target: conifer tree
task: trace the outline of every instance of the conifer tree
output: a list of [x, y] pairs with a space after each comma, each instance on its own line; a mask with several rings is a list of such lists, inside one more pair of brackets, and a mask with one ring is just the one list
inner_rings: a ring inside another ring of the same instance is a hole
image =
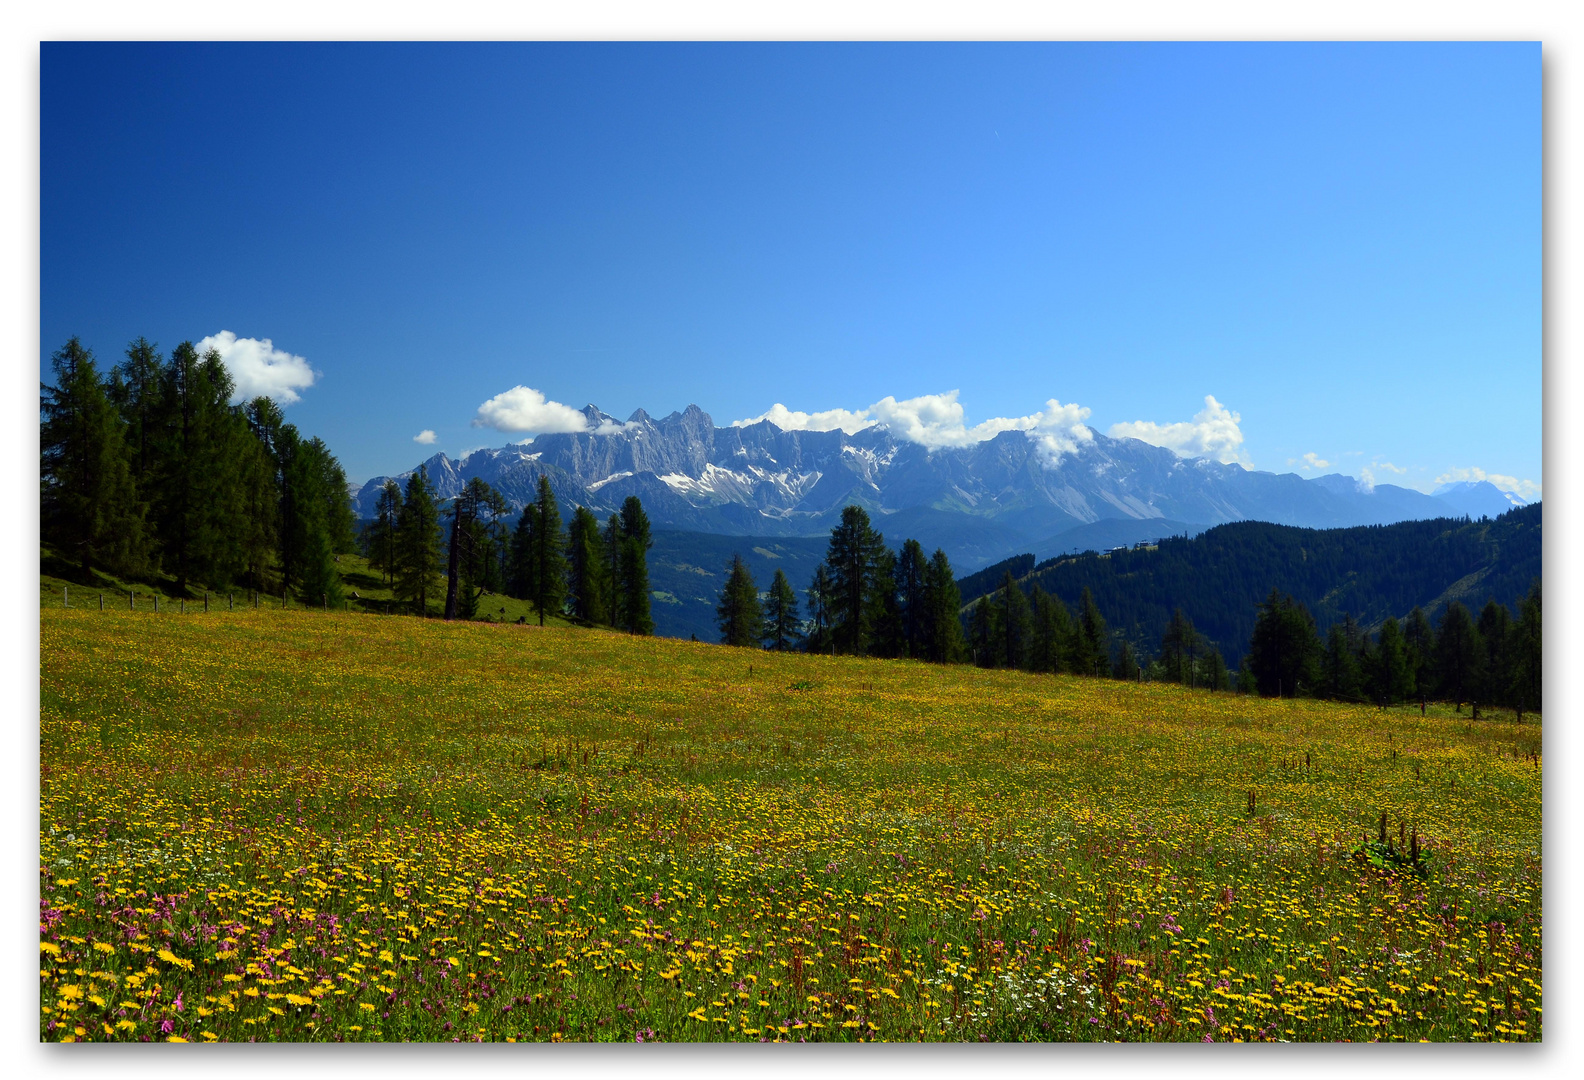
[[619, 591], [621, 599], [622, 628], [631, 634], [652, 635], [651, 600], [646, 561], [647, 553], [652, 544], [649, 522], [637, 495], [625, 498], [621, 509], [619, 556]]
[[524, 506], [513, 531], [509, 546], [506, 592], [515, 599], [528, 600], [534, 595], [534, 577], [535, 565], [533, 554], [532, 538], [534, 514], [534, 503], [529, 503]]
[[1493, 706], [1510, 703], [1510, 690], [1513, 674], [1511, 653], [1513, 624], [1509, 610], [1492, 598], [1488, 600], [1478, 619], [1477, 628], [1484, 650], [1482, 679], [1476, 696], [1480, 703]]
[[1313, 619], [1305, 608], [1290, 596], [1282, 596], [1273, 588], [1259, 610], [1250, 643], [1249, 658], [1257, 689], [1262, 696], [1295, 696], [1303, 690], [1313, 691], [1317, 680], [1319, 642]]
[[816, 567], [808, 590], [809, 614], [812, 627], [805, 643], [806, 650], [812, 652], [825, 652], [834, 649], [831, 638], [832, 620], [832, 597], [834, 586], [827, 562], [821, 561]]
[[417, 613], [427, 617], [429, 595], [439, 587], [441, 568], [441, 528], [434, 490], [428, 479], [426, 466], [421, 466], [409, 477], [397, 526], [397, 566], [393, 590], [398, 599], [415, 602]]
[[620, 513], [613, 513], [607, 521], [602, 534], [603, 555], [605, 560], [607, 593], [606, 598], [606, 608], [609, 614], [610, 625], [615, 628], [624, 628], [626, 624], [623, 604], [621, 564], [623, 533]]
[[868, 606], [867, 623], [870, 629], [870, 638], [867, 655], [888, 658], [895, 658], [907, 655], [900, 598], [896, 583], [896, 556], [881, 542], [875, 553], [872, 584], [865, 601]]
[[235, 443], [235, 467], [243, 504], [242, 512], [234, 524], [237, 543], [240, 549], [244, 581], [252, 589], [268, 591], [272, 565], [279, 546], [280, 489], [277, 467], [254, 421], [261, 406], [274, 406], [267, 398], [258, 398], [243, 410], [243, 424], [233, 425], [232, 437]]
[[1387, 618], [1379, 633], [1377, 644], [1370, 655], [1367, 673], [1371, 698], [1378, 704], [1384, 706], [1401, 702], [1410, 692], [1410, 672], [1406, 643], [1396, 618]]
[[51, 358], [57, 385], [42, 389], [40, 533], [66, 557], [77, 562], [85, 578], [100, 566], [122, 573], [140, 573], [147, 561], [143, 506], [138, 501], [120, 419], [106, 392], [91, 353], [74, 337]]
[[950, 562], [943, 550], [937, 548], [925, 569], [923, 584], [923, 603], [925, 611], [925, 658], [936, 663], [958, 663], [964, 658], [966, 649], [963, 639], [961, 616], [961, 597]]
[[1231, 681], [1230, 674], [1219, 648], [1211, 647], [1204, 657], [1204, 687], [1214, 691], [1226, 691], [1231, 689]]
[[1428, 695], [1434, 682], [1434, 671], [1433, 667], [1435, 636], [1430, 623], [1422, 609], [1416, 605], [1410, 612], [1403, 626], [1407, 662], [1413, 693], [1422, 698]]
[[764, 606], [764, 616], [761, 639], [766, 648], [778, 651], [785, 651], [794, 648], [802, 636], [796, 593], [782, 569], [778, 567]]
[[390, 585], [396, 566], [395, 548], [396, 542], [396, 525], [402, 502], [402, 495], [400, 487], [395, 480], [387, 479], [378, 496], [374, 517], [364, 529], [364, 550], [371, 568], [380, 572], [385, 583]]
[[1036, 582], [1034, 586], [1032, 652], [1031, 670], [1052, 673], [1063, 670], [1064, 658], [1070, 651], [1070, 641], [1073, 629], [1070, 614], [1060, 598], [1048, 593]]
[[756, 585], [740, 555], [734, 554], [727, 578], [722, 588], [716, 610], [716, 616], [722, 644], [743, 647], [757, 647], [763, 627], [764, 616]]
[[1479, 640], [1478, 630], [1469, 611], [1461, 602], [1452, 601], [1447, 606], [1438, 625], [1435, 649], [1436, 675], [1439, 695], [1453, 700], [1458, 712], [1478, 687], [1483, 674], [1484, 647]]
[[1073, 673], [1091, 676], [1103, 675], [1109, 664], [1109, 631], [1089, 589], [1085, 587], [1081, 595], [1076, 627], [1071, 642], [1068, 667]]
[[533, 600], [543, 627], [547, 610], [560, 615], [565, 605], [568, 566], [565, 553], [566, 542], [561, 515], [547, 475], [540, 475], [537, 498], [531, 509], [530, 555], [533, 564], [532, 577]]
[[147, 483], [155, 466], [161, 442], [162, 400], [165, 375], [163, 359], [153, 344], [141, 337], [127, 347], [124, 361], [114, 369], [111, 396], [126, 426], [126, 441], [134, 483], [141, 487]]
[[923, 659], [928, 651], [926, 646], [928, 615], [925, 606], [925, 578], [928, 561], [919, 542], [913, 539], [906, 539], [898, 554], [895, 571], [895, 588], [900, 614], [902, 647], [898, 654]]
[[1139, 675], [1139, 664], [1130, 643], [1124, 639], [1119, 648], [1112, 669], [1112, 675], [1116, 680], [1135, 681]]
[[1317, 690], [1320, 696], [1334, 700], [1356, 702], [1363, 700], [1363, 675], [1354, 643], [1345, 624], [1332, 624], [1328, 632], [1325, 650], [1321, 663]]
[[1524, 711], [1539, 712], [1542, 706], [1542, 655], [1541, 592], [1540, 583], [1536, 580], [1531, 585], [1526, 595], [1519, 605], [1518, 616], [1512, 631], [1511, 656], [1512, 677], [1509, 686], [1509, 697], [1521, 722]]
[[1179, 608], [1175, 607], [1161, 640], [1159, 659], [1165, 672], [1165, 678], [1170, 681], [1187, 685], [1194, 679], [1193, 664], [1199, 649], [1199, 636], [1192, 623]]
[[997, 659], [997, 646], [994, 622], [995, 618], [990, 599], [987, 595], [981, 597], [969, 608], [967, 636], [974, 663], [981, 667], [994, 667]]
[[605, 580], [608, 574], [602, 553], [599, 521], [590, 509], [580, 505], [576, 509], [569, 527], [568, 544], [568, 584], [571, 612], [575, 618], [587, 625], [608, 624], [610, 618], [605, 599], [609, 591]]
[[167, 569], [175, 576], [177, 592], [186, 593], [191, 582], [198, 579], [216, 583], [241, 570], [242, 559], [230, 527], [243, 508], [234, 454], [238, 444], [233, 437], [240, 419], [228, 405], [234, 387], [216, 349], [200, 356], [189, 341], [174, 350], [164, 373], [154, 484], [159, 497], [155, 505], [157, 530]]
[[1032, 636], [1032, 615], [1027, 598], [1009, 570], [1004, 574], [997, 596], [997, 659], [1000, 664], [1013, 669], [1024, 668], [1030, 660], [1030, 640]]
[[832, 622], [831, 633], [836, 652], [854, 655], [866, 655], [873, 644], [876, 614], [875, 596], [881, 553], [884, 549], [883, 537], [872, 528], [867, 514], [860, 506], [848, 505], [843, 509], [840, 523], [832, 530], [825, 562], [831, 578], [832, 591], [829, 601]]

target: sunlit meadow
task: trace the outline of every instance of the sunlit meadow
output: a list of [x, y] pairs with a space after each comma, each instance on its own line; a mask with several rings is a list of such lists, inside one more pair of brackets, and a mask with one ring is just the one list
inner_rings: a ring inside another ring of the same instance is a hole
[[[51, 1041], [378, 1040], [1538, 1040], [1541, 1035], [1541, 728], [1452, 714], [1248, 699], [1169, 687], [890, 662], [764, 653], [594, 631], [457, 624], [310, 611], [167, 614], [41, 610], [40, 819], [40, 1038]], [[1359, 852], [1384, 830], [1394, 852], [1420, 845], [1420, 867], [1371, 864]]]

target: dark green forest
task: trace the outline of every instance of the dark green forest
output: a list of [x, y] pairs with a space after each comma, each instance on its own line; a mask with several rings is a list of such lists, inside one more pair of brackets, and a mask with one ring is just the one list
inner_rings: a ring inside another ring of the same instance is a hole
[[1176, 608], [1186, 612], [1203, 638], [1220, 649], [1234, 669], [1251, 640], [1257, 610], [1272, 589], [1291, 597], [1311, 613], [1321, 634], [1349, 616], [1366, 632], [1377, 632], [1388, 617], [1405, 618], [1417, 605], [1433, 622], [1453, 599], [1475, 607], [1490, 599], [1514, 609], [1541, 572], [1541, 504], [1537, 503], [1488, 520], [1438, 519], [1319, 531], [1251, 521], [1220, 525], [1192, 539], [1167, 539], [1155, 548], [1064, 557], [1041, 564], [1019, 579], [1026, 592], [1036, 585], [1074, 607], [1087, 588], [1116, 631], [1136, 649], [1155, 651]]

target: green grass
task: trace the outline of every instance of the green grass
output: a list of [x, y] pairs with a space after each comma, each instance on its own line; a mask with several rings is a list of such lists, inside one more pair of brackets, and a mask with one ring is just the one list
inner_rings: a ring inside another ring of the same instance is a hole
[[[292, 610], [171, 617], [41, 609], [40, 973], [41, 1039], [488, 1040], [1537, 1040], [1541, 1034], [1541, 727], [1454, 714], [1239, 697], [1169, 686], [757, 651], [580, 629], [467, 624]], [[1417, 835], [1424, 857], [1414, 869], [1372, 847], [1384, 812], [1393, 854]]]
[[[105, 609], [129, 610], [129, 596], [137, 611], [153, 611], [157, 603], [161, 614], [180, 612], [184, 602], [189, 610], [202, 611], [205, 585], [192, 583], [184, 595], [178, 591], [174, 577], [155, 573], [131, 581], [99, 570], [84, 576], [80, 567], [67, 562], [47, 546], [41, 545], [40, 608], [59, 608], [69, 601], [72, 608], [98, 610], [101, 596]], [[337, 556], [336, 568], [342, 580], [346, 599], [341, 610], [371, 614], [412, 615], [413, 603], [397, 599], [391, 588], [363, 555], [350, 553]], [[515, 623], [519, 618], [536, 625], [539, 621], [538, 609], [530, 602], [488, 592], [480, 599], [477, 621]], [[252, 593], [246, 588], [228, 584], [209, 589], [210, 610], [226, 609], [228, 594], [236, 609], [252, 607]], [[279, 593], [258, 593], [259, 608], [279, 609], [305, 607], [298, 597], [283, 598]], [[428, 602], [430, 618], [444, 614], [444, 582]], [[545, 626], [569, 626], [573, 623], [560, 615], [546, 615]]]

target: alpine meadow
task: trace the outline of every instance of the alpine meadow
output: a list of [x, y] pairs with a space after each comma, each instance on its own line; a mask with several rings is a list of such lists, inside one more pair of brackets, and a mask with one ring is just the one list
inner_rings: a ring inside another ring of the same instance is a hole
[[[1306, 1044], [1281, 1059], [1331, 1068], [1314, 1043], [1547, 1043], [1545, 1019], [1541, 46], [1535, 41], [831, 41], [308, 41], [274, 41], [123, 41], [83, 32], [39, 44], [38, 1047], [52, 1067], [98, 1052], [54, 1044], [310, 1044], [337, 1068], [434, 1070], [404, 1044], [537, 1044], [423, 1053], [510, 1069], [570, 1053], [537, 1043], [967, 1043], [939, 1068], [998, 1069], [980, 1043]], [[1253, 1070], [1276, 1050], [1035, 1050], [1039, 1069], [1123, 1052]], [[260, 1048], [149, 1050], [199, 1065], [217, 1054], [270, 1069]], [[1462, 1054], [1472, 1069], [1538, 1063], [1535, 1047]], [[1448, 1057], [1400, 1046], [1396, 1064], [1441, 1071]], [[796, 1069], [787, 1047], [733, 1050]], [[867, 1068], [904, 1052], [848, 1049]]]

